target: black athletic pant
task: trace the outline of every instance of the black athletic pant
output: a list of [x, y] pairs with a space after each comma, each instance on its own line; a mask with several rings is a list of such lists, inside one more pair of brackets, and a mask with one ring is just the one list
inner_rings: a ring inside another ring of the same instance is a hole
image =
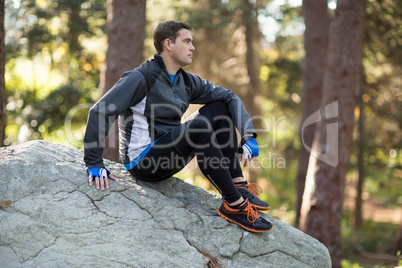
[[196, 155], [198, 166], [202, 172], [222, 195], [224, 199], [230, 203], [238, 200], [241, 196], [233, 184], [232, 178], [243, 176], [239, 160], [237, 154], [237, 149], [238, 145], [235, 130], [227, 105], [222, 102], [213, 102], [206, 105], [199, 110], [199, 114], [195, 118], [184, 123], [174, 128], [169, 132], [160, 137], [143, 159], [129, 172], [136, 178], [149, 181], [166, 179], [183, 169]]

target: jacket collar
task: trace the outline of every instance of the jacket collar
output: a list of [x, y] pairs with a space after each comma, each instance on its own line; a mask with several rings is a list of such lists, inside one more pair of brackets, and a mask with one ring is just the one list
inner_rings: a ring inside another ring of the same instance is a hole
[[[166, 70], [167, 73], [167, 70], [164, 62], [162, 57], [160, 55], [156, 54], [154, 54], [154, 60], [157, 65], [162, 69]], [[184, 71], [182, 70], [184, 69], [180, 68], [177, 73]]]
[[162, 69], [166, 69], [166, 67], [164, 63], [163, 59], [160, 55], [156, 54], [154, 54], [154, 59], [156, 64]]

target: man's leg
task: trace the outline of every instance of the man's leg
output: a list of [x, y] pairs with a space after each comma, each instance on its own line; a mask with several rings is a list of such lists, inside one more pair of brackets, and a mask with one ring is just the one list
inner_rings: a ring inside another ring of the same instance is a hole
[[234, 124], [230, 115], [230, 113], [226, 104], [222, 102], [217, 101], [204, 105], [199, 111], [199, 115], [207, 119], [210, 123], [215, 133], [217, 142], [217, 146], [221, 149], [223, 155], [229, 162], [229, 171], [232, 179], [241, 179], [239, 180], [244, 181], [243, 175], [240, 162], [238, 156], [238, 144], [237, 135]]
[[[218, 212], [220, 216], [252, 232], [265, 232], [272, 229], [272, 224], [264, 219], [259, 217], [258, 213], [251, 206], [248, 200], [244, 200], [234, 185], [230, 171], [233, 166], [227, 163], [217, 140], [215, 132], [208, 119], [201, 115], [194, 119], [173, 129], [172, 131], [166, 134], [159, 139], [148, 153], [130, 172], [137, 178], [147, 180], [155, 180], [167, 178], [175, 173], [185, 166], [186, 160], [179, 165], [175, 165], [173, 158], [180, 157], [183, 159], [191, 159], [195, 154], [200, 169], [204, 174], [223, 196], [224, 200], [222, 205]], [[234, 155], [236, 150], [231, 149]]]
[[207, 119], [210, 123], [215, 133], [219, 148], [220, 148], [226, 160], [227, 158], [229, 163], [228, 168], [235, 186], [242, 196], [243, 198], [247, 198], [253, 207], [260, 210], [269, 210], [270, 208], [268, 203], [259, 199], [257, 195], [258, 193], [256, 189], [261, 190], [261, 187], [253, 183], [249, 183], [244, 179], [239, 159], [238, 158], [238, 143], [235, 128], [228, 108], [226, 104], [222, 102], [214, 102], [206, 105], [199, 110], [199, 115]]
[[179, 171], [195, 156], [197, 156], [198, 165], [203, 173], [230, 204], [240, 200], [241, 196], [235, 187], [233, 183], [222, 153], [219, 147], [215, 146], [217, 143], [213, 130], [206, 118], [198, 117], [175, 128], [170, 132], [162, 136], [155, 144], [146, 155], [130, 172], [137, 178], [144, 180], [159, 180], [168, 178]]

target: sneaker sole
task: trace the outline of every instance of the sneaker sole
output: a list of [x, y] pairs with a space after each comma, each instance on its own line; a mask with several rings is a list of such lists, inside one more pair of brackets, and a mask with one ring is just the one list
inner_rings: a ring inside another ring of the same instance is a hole
[[255, 205], [250, 203], [250, 205], [254, 208], [259, 210], [266, 211], [270, 210], [270, 207], [263, 207]]
[[251, 232], [261, 233], [263, 232], [267, 232], [273, 229], [273, 225], [270, 229], [266, 230], [260, 230], [252, 229], [248, 227], [243, 225], [240, 223], [233, 220], [229, 218], [219, 211], [219, 208], [217, 211], [218, 215], [225, 219], [226, 220], [235, 224], [236, 224], [241, 227]]

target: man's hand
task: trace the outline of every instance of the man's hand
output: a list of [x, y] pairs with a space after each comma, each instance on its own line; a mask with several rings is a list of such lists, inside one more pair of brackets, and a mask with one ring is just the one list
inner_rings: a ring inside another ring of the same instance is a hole
[[242, 153], [244, 156], [244, 167], [247, 166], [247, 162], [256, 157], [259, 156], [259, 151], [257, 143], [255, 139], [252, 135], [245, 135], [247, 136], [243, 136], [241, 142], [239, 146], [239, 159], [242, 160]]
[[105, 168], [90, 168], [92, 169], [87, 169], [87, 171], [89, 178], [89, 185], [93, 187], [93, 181], [95, 181], [96, 189], [104, 191], [106, 186], [106, 189], [109, 189], [109, 179], [114, 180], [115, 182], [116, 178]]

